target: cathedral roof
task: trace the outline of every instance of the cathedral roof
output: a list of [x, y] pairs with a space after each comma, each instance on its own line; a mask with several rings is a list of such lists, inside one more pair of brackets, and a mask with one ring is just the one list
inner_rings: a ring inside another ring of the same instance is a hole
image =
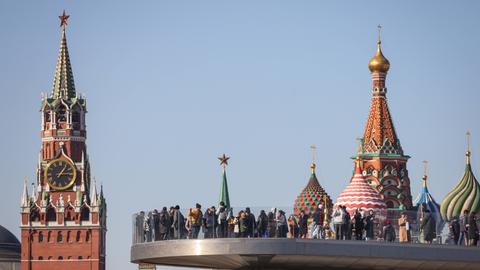
[[326, 199], [327, 208], [331, 209], [333, 204], [331, 198], [320, 184], [316, 176], [315, 171], [315, 164], [312, 163], [312, 173], [310, 177], [307, 185], [297, 197], [294, 203], [294, 214], [299, 215], [302, 210], [306, 213], [312, 213], [316, 208], [320, 204], [325, 204]]
[[359, 160], [355, 160], [355, 173], [350, 182], [347, 186], [340, 194], [334, 207], [335, 208], [341, 205], [346, 207], [347, 211], [352, 215], [356, 209], [361, 209], [365, 211], [373, 210], [376, 216], [381, 217], [385, 217], [386, 213], [387, 206], [384, 201], [381, 195], [368, 184], [366, 180], [362, 174], [359, 163]]
[[469, 212], [480, 213], [480, 186], [477, 180], [472, 171], [470, 160], [470, 153], [469, 149], [466, 153], [466, 161], [465, 170], [463, 175], [460, 179], [455, 187], [446, 196], [442, 202], [441, 207], [441, 212], [442, 218], [446, 221], [450, 221], [454, 217], [459, 217], [465, 210], [469, 210]]
[[0, 245], [7, 244], [20, 245], [20, 243], [16, 237], [8, 230], [4, 227], [0, 225]]

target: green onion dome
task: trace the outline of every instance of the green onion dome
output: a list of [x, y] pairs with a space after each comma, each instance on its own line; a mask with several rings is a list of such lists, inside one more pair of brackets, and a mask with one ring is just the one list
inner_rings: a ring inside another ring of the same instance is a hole
[[299, 215], [302, 210], [307, 214], [311, 214], [317, 207], [317, 206], [321, 204], [325, 207], [325, 201], [328, 212], [331, 212], [332, 207], [333, 203], [330, 197], [319, 183], [315, 174], [315, 164], [312, 163], [311, 170], [312, 168], [312, 173], [307, 185], [298, 196], [294, 203], [294, 214]]
[[441, 207], [441, 215], [444, 220], [448, 222], [454, 217], [459, 217], [465, 210], [469, 210], [469, 212], [477, 213], [480, 212], [480, 186], [472, 171], [470, 160], [470, 151], [467, 151], [466, 156], [466, 163], [465, 170], [464, 174], [453, 190], [448, 193], [442, 202]]

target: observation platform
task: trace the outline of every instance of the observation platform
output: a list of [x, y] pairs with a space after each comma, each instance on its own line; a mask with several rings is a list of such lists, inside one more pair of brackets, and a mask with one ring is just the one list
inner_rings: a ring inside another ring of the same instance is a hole
[[480, 269], [480, 248], [444, 245], [404, 244], [373, 241], [353, 241], [319, 240], [272, 238], [223, 238], [221, 239], [182, 240], [170, 240], [133, 244], [131, 248], [131, 262], [136, 263], [149, 263], [158, 265], [218, 269], [293, 269], [354, 270], [367, 269], [390, 270], [471, 270]]

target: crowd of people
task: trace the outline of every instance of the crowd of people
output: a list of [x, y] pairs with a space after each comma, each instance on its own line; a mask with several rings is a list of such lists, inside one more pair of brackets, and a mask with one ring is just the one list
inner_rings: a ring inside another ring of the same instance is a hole
[[[431, 243], [437, 236], [436, 230], [437, 222], [434, 215], [427, 210], [414, 220], [406, 212], [402, 213], [394, 225], [391, 220], [383, 221], [378, 220], [373, 211], [364, 211], [358, 208], [351, 216], [344, 205], [337, 207], [332, 213], [325, 210], [321, 204], [311, 213], [300, 212], [299, 215], [287, 215], [283, 210], [272, 208], [268, 213], [262, 209], [256, 217], [249, 207], [234, 214], [232, 209], [226, 207], [222, 201], [218, 207], [213, 206], [203, 210], [199, 203], [187, 210], [184, 216], [178, 205], [169, 209], [163, 207], [161, 211], [153, 210], [146, 213], [142, 211], [134, 218], [135, 242], [145, 242], [175, 239], [197, 239], [201, 233], [206, 238], [288, 238], [354, 240], [382, 240], [388, 242], [393, 242], [397, 240], [401, 243], [413, 242], [412, 233], [416, 236], [416, 241], [423, 243]], [[478, 241], [478, 230], [476, 216], [467, 212], [459, 219], [455, 218], [449, 224], [451, 244], [476, 246]]]

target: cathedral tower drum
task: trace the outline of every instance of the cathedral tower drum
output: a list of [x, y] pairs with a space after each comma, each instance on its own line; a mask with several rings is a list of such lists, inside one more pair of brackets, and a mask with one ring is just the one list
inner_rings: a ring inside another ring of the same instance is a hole
[[377, 44], [377, 51], [370, 61], [368, 66], [371, 72], [372, 80], [372, 98], [370, 110], [367, 122], [361, 142], [359, 152], [354, 158], [361, 158], [361, 163], [362, 173], [366, 178], [369, 184], [373, 186], [383, 197], [385, 202], [390, 209], [408, 209], [412, 207], [412, 198], [410, 188], [410, 182], [406, 165], [409, 157], [404, 153], [396, 133], [387, 103], [387, 90], [385, 82], [387, 73], [390, 67], [390, 63], [382, 53], [380, 35]]
[[61, 40], [55, 75], [51, 94], [42, 97], [41, 110], [41, 137], [42, 141], [37, 168], [37, 176], [30, 197], [28, 193], [26, 181], [21, 201], [21, 237], [22, 241], [21, 270], [54, 270], [58, 269], [81, 270], [105, 270], [106, 206], [102, 188], [98, 193], [95, 181], [91, 182], [89, 159], [87, 154], [85, 117], [86, 111], [86, 99], [76, 92], [67, 46], [66, 29], [68, 16], [64, 13], [60, 17]]

